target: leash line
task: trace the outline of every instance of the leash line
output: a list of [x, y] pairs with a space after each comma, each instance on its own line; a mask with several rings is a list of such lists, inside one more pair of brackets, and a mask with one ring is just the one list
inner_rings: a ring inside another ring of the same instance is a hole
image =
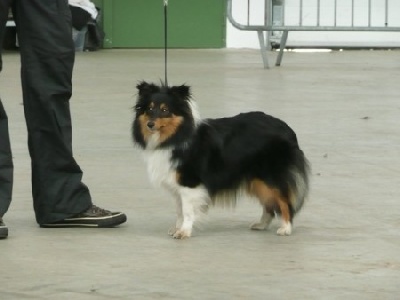
[[168, 43], [167, 45], [168, 37], [168, 29], [167, 24], [168, 26], [167, 14], [168, 16], [167, 10], [168, 4], [168, 0], [164, 0], [164, 50], [165, 68], [165, 85], [168, 86], [167, 71], [167, 49]]

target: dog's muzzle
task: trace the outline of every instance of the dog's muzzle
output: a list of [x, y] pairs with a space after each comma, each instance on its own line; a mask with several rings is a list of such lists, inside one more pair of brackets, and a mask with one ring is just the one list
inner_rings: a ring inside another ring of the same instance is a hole
[[153, 121], [149, 121], [147, 124], [148, 129], [153, 130], [155, 126], [155, 122]]

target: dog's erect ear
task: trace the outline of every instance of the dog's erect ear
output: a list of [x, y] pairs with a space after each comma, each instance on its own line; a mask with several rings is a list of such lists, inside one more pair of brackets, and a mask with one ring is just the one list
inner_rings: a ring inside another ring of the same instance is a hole
[[183, 100], [189, 100], [191, 96], [191, 94], [190, 87], [184, 84], [179, 86], [174, 86], [170, 88], [170, 90], [172, 94], [177, 96]]
[[150, 84], [144, 81], [139, 82], [136, 87], [138, 89], [139, 93], [140, 96], [154, 92], [158, 91], [157, 86], [153, 85], [155, 84]]

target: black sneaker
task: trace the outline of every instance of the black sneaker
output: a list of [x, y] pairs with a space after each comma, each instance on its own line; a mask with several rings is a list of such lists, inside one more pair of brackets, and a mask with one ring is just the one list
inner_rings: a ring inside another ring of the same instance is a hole
[[105, 228], [114, 227], [126, 222], [127, 218], [125, 214], [120, 212], [112, 212], [98, 207], [93, 204], [89, 209], [82, 213], [72, 217], [59, 221], [52, 223], [44, 224], [40, 224], [40, 227], [47, 228], [69, 228], [74, 227], [99, 228]]
[[3, 239], [8, 237], [8, 228], [3, 221], [1, 217], [0, 220], [0, 239]]

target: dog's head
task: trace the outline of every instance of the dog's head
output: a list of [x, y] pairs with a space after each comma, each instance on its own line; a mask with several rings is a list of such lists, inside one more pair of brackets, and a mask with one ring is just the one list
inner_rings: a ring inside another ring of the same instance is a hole
[[133, 126], [133, 134], [135, 142], [144, 148], [154, 148], [168, 146], [181, 141], [186, 138], [193, 131], [194, 123], [191, 99], [190, 87], [186, 85], [175, 86], [169, 87], [162, 84], [158, 85], [142, 81], [137, 85], [138, 93], [137, 103], [135, 107], [136, 114]]

